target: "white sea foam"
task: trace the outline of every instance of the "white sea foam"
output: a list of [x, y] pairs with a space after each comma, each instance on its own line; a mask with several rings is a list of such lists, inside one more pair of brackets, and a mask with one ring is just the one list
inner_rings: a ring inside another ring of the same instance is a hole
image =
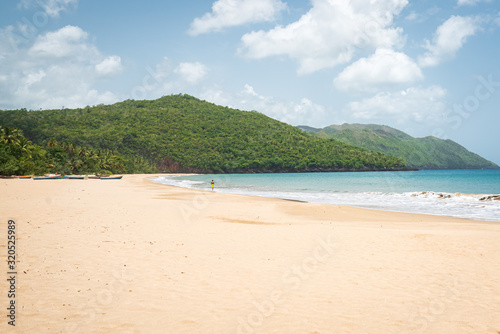
[[158, 183], [186, 188], [197, 189], [196, 185], [199, 185], [205, 183], [201, 181], [195, 181], [179, 179], [175, 177], [171, 177], [159, 176], [161, 177], [156, 177], [151, 180]]
[[[393, 193], [371, 192], [329, 192], [299, 191], [277, 191], [273, 189], [263, 189], [252, 185], [236, 186], [229, 184], [219, 183], [216, 188], [218, 192], [239, 194], [295, 200], [316, 203], [342, 205], [392, 211], [418, 213], [438, 215], [481, 220], [500, 221], [500, 200], [494, 200], [499, 195], [487, 194], [469, 194], [425, 191], [421, 192], [405, 192]], [[157, 177], [152, 181], [170, 185], [194, 189], [209, 190], [210, 186], [208, 182], [188, 180], [175, 177]]]

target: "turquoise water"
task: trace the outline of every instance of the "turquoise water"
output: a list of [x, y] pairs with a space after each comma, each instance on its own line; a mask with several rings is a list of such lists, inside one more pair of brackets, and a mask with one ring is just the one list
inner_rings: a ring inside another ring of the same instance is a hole
[[214, 179], [216, 191], [222, 192], [291, 199], [319, 203], [336, 204], [395, 211], [433, 214], [465, 218], [500, 221], [500, 200], [481, 201], [482, 197], [500, 194], [500, 170], [430, 170], [399, 172], [358, 172], [336, 173], [290, 173], [268, 174], [234, 174], [196, 175], [156, 178], [155, 182], [203, 190], [210, 190], [210, 182]]

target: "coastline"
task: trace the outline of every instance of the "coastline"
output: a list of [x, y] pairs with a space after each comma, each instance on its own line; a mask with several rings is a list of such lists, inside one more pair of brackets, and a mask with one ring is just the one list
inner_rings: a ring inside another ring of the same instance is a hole
[[[431, 333], [453, 332], [458, 333], [500, 331], [500, 284], [494, 279], [500, 275], [500, 223], [394, 212], [193, 190], [154, 183], [148, 179], [165, 174], [125, 175], [122, 180], [103, 182], [99, 180], [0, 180], [2, 205], [0, 226], [5, 237], [9, 218], [15, 221], [18, 234], [18, 286], [16, 327], [20, 332], [109, 333], [160, 333], [167, 329], [176, 333], [367, 333], [396, 333], [400, 332]], [[7, 306], [7, 281], [2, 279], [0, 303]], [[2, 260], [6, 260], [7, 248], [1, 246]], [[0, 328], [11, 329], [4, 318]]]
[[[479, 171], [472, 174], [461, 170], [448, 172], [432, 171], [423, 171], [403, 173], [398, 172], [388, 173], [369, 172], [361, 175], [357, 173], [311, 173], [299, 174], [295, 173], [275, 174], [236, 174], [222, 175], [192, 174], [178, 178], [176, 175], [152, 178], [155, 182], [192, 189], [210, 190], [209, 185], [211, 179], [215, 180], [217, 191], [223, 193], [295, 200], [306, 202], [355, 207], [394, 212], [403, 212], [488, 221], [500, 222], [500, 190], [493, 184], [500, 184], [500, 174], [483, 173]], [[471, 179], [471, 174], [474, 178], [474, 182], [460, 182]]]

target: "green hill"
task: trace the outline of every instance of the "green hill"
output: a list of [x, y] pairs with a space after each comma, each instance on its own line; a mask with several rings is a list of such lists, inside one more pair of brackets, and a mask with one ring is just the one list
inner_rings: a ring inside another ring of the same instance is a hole
[[443, 140], [431, 136], [423, 138], [415, 138], [403, 132], [388, 126], [369, 124], [344, 124], [342, 125], [334, 125], [319, 129], [308, 127], [299, 127], [302, 129], [318, 137], [325, 138], [332, 138], [348, 144], [365, 148], [404, 159], [408, 167], [423, 169], [461, 169], [484, 168], [498, 168], [497, 165], [466, 149], [452, 140]]
[[[118, 157], [121, 163], [113, 164], [123, 172], [149, 172], [152, 164], [157, 171], [187, 172], [286, 172], [362, 170], [382, 170], [405, 169], [402, 159], [345, 144], [333, 139], [322, 139], [307, 134], [297, 128], [275, 120], [257, 112], [247, 112], [220, 106], [185, 95], [173, 95], [150, 101], [129, 100], [111, 105], [102, 105], [77, 109], [30, 111], [26, 110], [0, 111], [0, 126], [21, 129], [28, 140], [41, 147], [58, 147], [62, 145], [93, 149], [106, 150]], [[68, 169], [74, 172], [79, 172], [70, 162], [53, 166]], [[61, 148], [60, 156], [68, 152]]]

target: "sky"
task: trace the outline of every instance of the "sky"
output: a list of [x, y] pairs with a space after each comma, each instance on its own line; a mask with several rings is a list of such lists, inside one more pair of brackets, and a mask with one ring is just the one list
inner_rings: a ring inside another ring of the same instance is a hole
[[119, 102], [128, 99], [155, 99], [165, 95], [185, 93], [210, 102], [243, 110], [255, 110], [288, 124], [318, 127], [346, 123], [372, 123], [392, 126], [416, 137], [432, 136], [452, 140], [500, 165], [500, 0], [411, 1], [407, 0], [187, 0], [180, 1], [12, 0], [0, 2], [0, 109], [34, 109], [74, 108]]

